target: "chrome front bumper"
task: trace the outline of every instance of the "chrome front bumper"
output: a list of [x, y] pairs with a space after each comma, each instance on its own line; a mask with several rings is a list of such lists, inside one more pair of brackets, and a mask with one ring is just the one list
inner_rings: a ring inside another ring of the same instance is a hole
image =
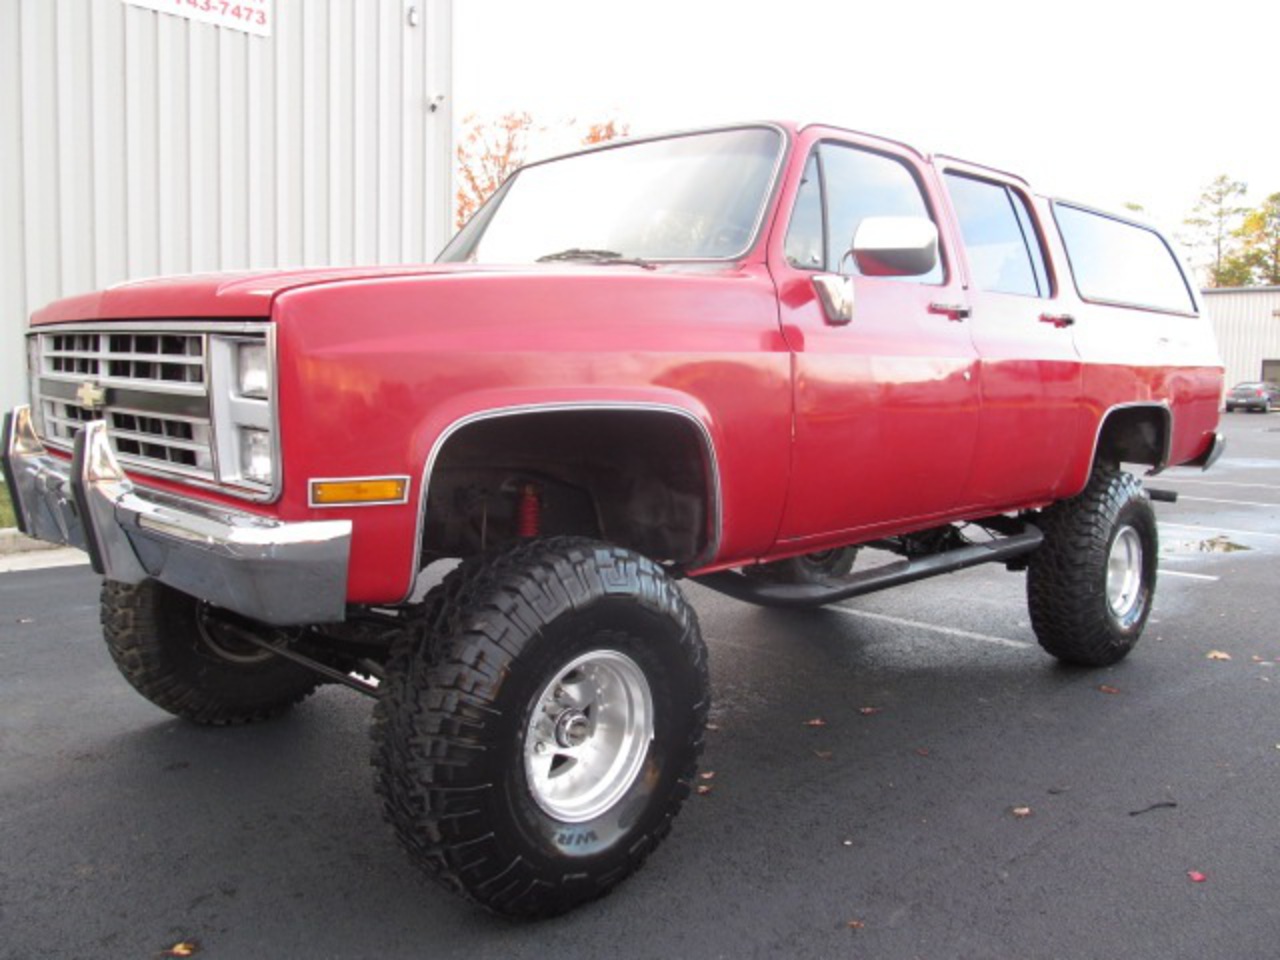
[[150, 577], [200, 599], [272, 625], [293, 625], [341, 621], [345, 615], [351, 521], [342, 520], [289, 523], [135, 487], [120, 467], [110, 447], [104, 421], [89, 422], [77, 435], [71, 463], [51, 455], [35, 433], [28, 406], [20, 406], [5, 416], [0, 459], [21, 530], [30, 537], [86, 550], [96, 571], [111, 580], [134, 584]]

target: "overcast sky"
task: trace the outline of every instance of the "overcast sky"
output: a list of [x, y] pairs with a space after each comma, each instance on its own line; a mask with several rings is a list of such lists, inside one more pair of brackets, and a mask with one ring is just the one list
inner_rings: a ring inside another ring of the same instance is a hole
[[619, 4], [608, 0], [458, 0], [455, 4], [455, 91], [458, 116], [526, 110], [545, 125], [617, 116], [638, 134], [727, 121], [772, 118], [822, 121], [908, 141], [919, 149], [946, 153], [1020, 173], [1038, 190], [1112, 208], [1140, 202], [1156, 222], [1176, 227], [1208, 182], [1221, 172], [1249, 182], [1251, 203], [1280, 190], [1280, 124], [1275, 115], [1280, 5], [1273, 0], [1164, 0], [1072, 0], [1068, 3], [996, 0], [756, 3], [721, 0], [655, 0]]

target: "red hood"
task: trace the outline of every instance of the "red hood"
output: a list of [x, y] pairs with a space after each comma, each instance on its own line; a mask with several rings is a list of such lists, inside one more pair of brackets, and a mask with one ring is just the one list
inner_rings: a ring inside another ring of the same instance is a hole
[[[400, 266], [305, 268], [288, 270], [180, 275], [125, 282], [101, 291], [62, 299], [35, 312], [30, 320], [33, 326], [55, 323], [160, 318], [175, 320], [203, 318], [266, 318], [271, 315], [274, 300], [281, 295], [300, 288], [361, 281], [461, 274], [503, 274], [600, 276], [599, 264], [561, 262], [544, 264], [508, 265], [482, 265], [459, 263]], [[658, 267], [661, 273], [719, 272], [732, 268], [730, 264], [710, 263]], [[640, 267], [627, 266], [619, 269], [640, 272]]]
[[407, 276], [446, 271], [451, 267], [419, 266], [397, 267], [314, 268], [279, 271], [197, 274], [129, 281], [103, 290], [53, 302], [32, 315], [32, 325], [62, 322], [161, 317], [175, 319], [210, 317], [223, 318], [264, 318], [270, 315], [273, 300], [277, 295], [300, 287], [333, 282]]

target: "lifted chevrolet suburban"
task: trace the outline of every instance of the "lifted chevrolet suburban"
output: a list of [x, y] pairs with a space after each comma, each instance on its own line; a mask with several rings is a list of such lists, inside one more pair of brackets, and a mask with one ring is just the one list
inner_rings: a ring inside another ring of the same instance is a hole
[[[104, 578], [101, 605], [105, 642], [127, 681], [159, 707], [200, 724], [246, 723], [276, 716], [328, 681], [372, 696], [375, 778], [388, 820], [414, 860], [448, 886], [499, 914], [549, 916], [601, 895], [635, 870], [664, 837], [693, 783], [709, 707], [707, 656], [682, 578], [764, 606], [817, 606], [987, 561], [1025, 571], [1032, 626], [1047, 654], [1072, 664], [1109, 665], [1128, 654], [1144, 631], [1157, 581], [1157, 531], [1149, 494], [1128, 467], [1209, 466], [1223, 449], [1217, 428], [1223, 369], [1195, 289], [1165, 239], [1148, 225], [1035, 193], [1017, 176], [836, 127], [759, 123], [610, 144], [519, 170], [429, 266], [312, 270], [147, 280], [57, 302], [34, 314], [27, 343], [31, 402], [5, 418], [2, 464], [26, 534], [84, 548]], [[445, 560], [456, 566], [421, 602], [413, 602], [421, 571]]]

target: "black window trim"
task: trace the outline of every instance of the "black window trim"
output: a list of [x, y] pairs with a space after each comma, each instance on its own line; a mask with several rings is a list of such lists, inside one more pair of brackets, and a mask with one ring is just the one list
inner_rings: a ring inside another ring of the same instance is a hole
[[[1051, 203], [1055, 223], [1071, 275], [1072, 286], [1080, 300], [1086, 303], [1130, 309], [1167, 315], [1195, 318], [1201, 316], [1199, 301], [1189, 280], [1183, 264], [1163, 234], [1149, 225], [1080, 203], [1054, 199]], [[1070, 251], [1057, 214], [1059, 206], [1094, 215], [1134, 227], [1152, 234], [1161, 242], [1177, 269], [1192, 308], [1185, 311], [1145, 304], [1095, 297], [1086, 296], [1080, 289]]]
[[[941, 171], [941, 180], [955, 215], [956, 225], [960, 230], [963, 243], [963, 226], [946, 182], [947, 176], [955, 176], [1002, 188], [1014, 214], [1014, 218], [1027, 250], [1033, 280], [1039, 289], [1041, 278], [1036, 269], [1035, 259], [1031, 252], [1030, 241], [1026, 234], [1026, 228], [1014, 197], [1022, 203], [1022, 209], [1029, 220], [1040, 255], [1039, 260], [1047, 290], [1033, 295], [1014, 292], [982, 289], [981, 292], [1011, 296], [1018, 296], [1047, 301], [1057, 299], [1060, 287], [1052, 261], [1048, 254], [1043, 229], [1029, 196], [1016, 186], [987, 174], [947, 165]], [[992, 170], [992, 172], [1024, 181], [1014, 175]], [[976, 284], [976, 280], [970, 276], [970, 281]]]
[[[938, 213], [919, 170], [905, 158], [888, 151], [832, 137], [823, 137], [812, 142], [805, 160], [805, 168], [810, 158], [816, 158], [818, 166], [823, 238], [823, 267], [815, 269], [794, 264], [784, 258], [784, 262], [793, 269], [811, 273], [831, 273], [827, 266], [831, 258], [828, 241], [829, 229], [826, 195], [827, 188], [825, 166], [820, 148], [827, 144], [881, 156], [904, 167], [916, 185], [926, 212], [938, 233], [938, 256], [943, 275], [936, 284], [911, 278], [881, 277], [868, 277], [858, 272], [849, 275], [861, 280], [885, 280], [896, 283], [913, 282], [926, 287], [944, 288], [952, 284], [952, 270]], [[795, 197], [793, 197], [791, 210], [787, 225], [788, 232], [795, 212]], [[837, 275], [841, 264], [837, 264]], [[783, 245], [785, 251], [785, 233]]]

